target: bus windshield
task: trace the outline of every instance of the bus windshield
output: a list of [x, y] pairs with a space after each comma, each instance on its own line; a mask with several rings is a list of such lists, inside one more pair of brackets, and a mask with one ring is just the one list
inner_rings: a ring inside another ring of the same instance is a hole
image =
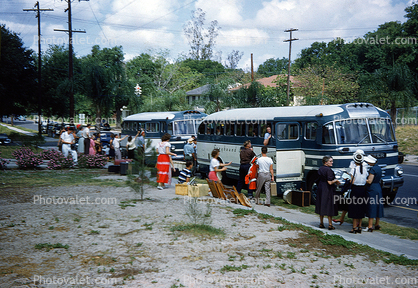
[[[333, 126], [331, 122], [323, 126], [323, 144], [354, 144], [358, 145], [362, 144], [381, 143], [386, 143], [395, 141], [395, 138], [390, 119], [377, 118], [375, 119], [351, 119], [339, 121], [335, 121]], [[335, 128], [336, 141], [332, 139], [334, 134], [333, 128]]]
[[173, 124], [173, 135], [177, 136], [184, 135], [195, 135], [195, 120], [182, 120], [178, 121], [174, 121]]
[[384, 143], [391, 142], [395, 141], [395, 138], [390, 119], [377, 118], [379, 119], [369, 119], [369, 125], [371, 133], [373, 143]]

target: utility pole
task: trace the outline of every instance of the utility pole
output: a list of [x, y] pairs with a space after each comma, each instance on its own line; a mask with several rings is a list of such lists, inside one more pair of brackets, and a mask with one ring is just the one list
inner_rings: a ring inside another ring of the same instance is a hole
[[[74, 31], [73, 32], [72, 27], [71, 4], [72, 0], [65, 0], [68, 4], [68, 8], [64, 10], [66, 11], [64, 12], [68, 12], [68, 30], [56, 29], [53, 31], [68, 32], [69, 34], [69, 77], [70, 89], [69, 93], [70, 103], [70, 123], [73, 124], [75, 119], [74, 102], [73, 80], [73, 48], [72, 33], [86, 33], [86, 31]], [[90, 1], [88, 0], [83, 0], [86, 1]], [[81, 0], [79, 0], [80, 3]]]
[[254, 73], [253, 58], [253, 53], [251, 53], [251, 82], [255, 81], [254, 80]]
[[42, 125], [41, 117], [42, 111], [41, 106], [42, 106], [41, 102], [42, 92], [42, 76], [41, 69], [42, 65], [41, 54], [41, 20], [40, 11], [55, 11], [52, 9], [40, 9], [40, 5], [38, 0], [35, 5], [36, 9], [23, 9], [23, 11], [35, 11], [37, 12], [36, 16], [38, 19], [38, 133], [40, 137], [42, 134]]
[[289, 58], [288, 66], [287, 85], [287, 105], [288, 107], [290, 103], [289, 99], [290, 91], [290, 73], [291, 55], [291, 49], [292, 41], [300, 40], [296, 38], [292, 38], [292, 32], [294, 31], [298, 31], [298, 29], [292, 28], [290, 29], [283, 31], [286, 32], [290, 32], [290, 37], [288, 40], [284, 40], [284, 42], [289, 42]]

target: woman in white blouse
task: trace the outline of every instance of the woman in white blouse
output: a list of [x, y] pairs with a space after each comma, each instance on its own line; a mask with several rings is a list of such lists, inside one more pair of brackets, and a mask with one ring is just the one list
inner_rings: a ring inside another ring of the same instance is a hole
[[216, 173], [224, 171], [228, 168], [224, 166], [228, 166], [232, 163], [230, 162], [226, 164], [222, 163], [222, 165], [218, 159], [220, 153], [219, 149], [214, 149], [211, 154], [213, 158], [211, 159], [210, 164], [210, 171], [208, 177], [210, 180], [219, 181], [219, 178], [218, 178]]
[[164, 185], [166, 184], [171, 185], [171, 159], [170, 155], [178, 156], [170, 151], [171, 145], [169, 142], [171, 135], [167, 133], [161, 137], [162, 142], [159, 143], [156, 149], [159, 155], [157, 159], [157, 177], [158, 189], [161, 190], [168, 187]]

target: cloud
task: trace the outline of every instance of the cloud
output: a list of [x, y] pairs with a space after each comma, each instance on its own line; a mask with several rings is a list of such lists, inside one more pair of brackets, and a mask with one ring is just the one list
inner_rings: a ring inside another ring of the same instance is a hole
[[232, 26], [241, 26], [244, 22], [241, 14], [243, 7], [242, 5], [243, 1], [237, 0], [214, 0], [210, 1], [202, 0], [198, 0], [195, 5], [196, 8], [201, 8], [206, 14], [206, 18], [207, 24], [214, 20], [217, 20], [221, 27], [223, 25]]

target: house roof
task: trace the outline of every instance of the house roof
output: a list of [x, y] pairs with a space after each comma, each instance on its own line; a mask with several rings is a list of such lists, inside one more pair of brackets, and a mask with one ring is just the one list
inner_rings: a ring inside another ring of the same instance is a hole
[[207, 85], [202, 86], [186, 92], [186, 95], [189, 96], [199, 96], [207, 92], [210, 88], [210, 84], [205, 84]]
[[[256, 80], [258, 82], [264, 86], [267, 87], [276, 87], [278, 86], [275, 82], [278, 76], [286, 77], [287, 79], [287, 75], [285, 74], [281, 74], [279, 75], [275, 75], [268, 77], [263, 78]], [[241, 86], [230, 89], [229, 90], [230, 92], [234, 92], [237, 91], [242, 88], [247, 88], [252, 84], [250, 83], [252, 82], [241, 85]], [[291, 86], [297, 86], [298, 82], [295, 78], [294, 76], [290, 76], [290, 81], [293, 85]]]

